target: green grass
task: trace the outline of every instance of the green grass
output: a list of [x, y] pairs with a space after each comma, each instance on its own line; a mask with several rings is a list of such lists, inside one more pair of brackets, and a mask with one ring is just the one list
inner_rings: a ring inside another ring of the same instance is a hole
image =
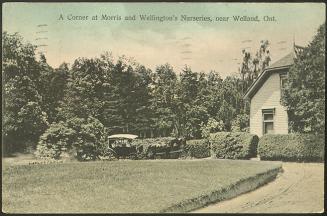
[[183, 200], [199, 196], [229, 185], [237, 181], [280, 166], [280, 163], [249, 161], [215, 160], [159, 160], [155, 161], [123, 161], [101, 162], [79, 162], [62, 164], [3, 166], [2, 193], [2, 211], [7, 212], [43, 213], [48, 212], [54, 213], [73, 212], [100, 212], [104, 213], [117, 212], [157, 212]]

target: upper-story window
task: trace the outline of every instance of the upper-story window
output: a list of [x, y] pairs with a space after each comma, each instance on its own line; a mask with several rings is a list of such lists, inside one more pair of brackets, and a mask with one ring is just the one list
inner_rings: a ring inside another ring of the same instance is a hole
[[287, 75], [285, 74], [281, 74], [280, 76], [280, 80], [281, 94], [281, 98], [283, 96], [285, 87], [286, 87], [287, 77]]

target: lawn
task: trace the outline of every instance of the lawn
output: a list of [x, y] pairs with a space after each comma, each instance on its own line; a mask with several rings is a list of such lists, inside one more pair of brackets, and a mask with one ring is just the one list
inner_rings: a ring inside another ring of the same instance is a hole
[[183, 200], [199, 196], [229, 185], [237, 181], [277, 167], [280, 163], [272, 162], [217, 160], [155, 160], [151, 161], [123, 161], [101, 162], [78, 162], [58, 164], [22, 165], [3, 165], [2, 192], [2, 208], [3, 212], [29, 213], [40, 213], [49, 212], [53, 213], [90, 212], [96, 213], [125, 212], [157, 212]]

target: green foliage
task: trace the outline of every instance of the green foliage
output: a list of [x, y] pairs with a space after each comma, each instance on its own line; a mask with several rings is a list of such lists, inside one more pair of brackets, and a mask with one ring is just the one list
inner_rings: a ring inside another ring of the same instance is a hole
[[104, 128], [103, 124], [97, 119], [93, 117], [88, 117], [87, 119], [75, 118], [69, 119], [67, 122], [68, 126], [74, 130], [78, 132], [77, 133], [73, 140], [72, 146], [75, 151], [76, 149], [76, 156], [78, 160], [93, 160], [97, 159], [100, 154], [101, 156], [101, 150], [103, 149], [103, 145], [106, 145], [105, 139]]
[[40, 66], [35, 57], [35, 46], [28, 43], [24, 43], [22, 38], [17, 34], [9, 34], [5, 32], [2, 34], [3, 38], [3, 47], [2, 70], [4, 86], [3, 87], [3, 111], [3, 132], [4, 150], [9, 153], [11, 152], [24, 150], [26, 147], [26, 143], [32, 143], [34, 148], [39, 136], [48, 126], [47, 115], [42, 108], [43, 101], [38, 88], [40, 73]]
[[270, 55], [270, 48], [269, 46], [270, 44], [268, 40], [262, 40], [261, 39], [259, 49], [255, 52], [257, 53], [252, 53], [244, 49], [242, 51], [243, 58], [242, 60], [242, 64], [240, 68], [240, 73], [242, 77], [242, 94], [246, 91], [263, 70], [268, 66], [271, 60]]
[[201, 137], [201, 126], [203, 123], [208, 121], [209, 116], [207, 111], [205, 107], [204, 106], [194, 105], [195, 106], [187, 107], [186, 115], [186, 119], [187, 119], [185, 126], [186, 132], [186, 137], [191, 138], [196, 138]]
[[59, 121], [58, 114], [59, 110], [58, 109], [60, 104], [64, 97], [65, 92], [67, 87], [67, 83], [69, 76], [68, 74], [69, 72], [68, 64], [64, 63], [59, 66], [59, 68], [53, 69], [45, 62], [40, 63], [41, 75], [39, 79], [39, 84], [40, 94], [42, 97], [42, 107], [43, 111], [47, 113], [49, 124], [54, 122]]
[[157, 135], [169, 136], [173, 128], [178, 128], [178, 122], [179, 118], [173, 110], [179, 111], [176, 106], [178, 102], [177, 102], [176, 98], [177, 92], [177, 78], [176, 74], [173, 69], [168, 63], [164, 65], [157, 66], [152, 78], [151, 85], [151, 113], [154, 113], [151, 116], [153, 124], [151, 131], [152, 135], [154, 135], [153, 131], [158, 131]]
[[252, 157], [256, 156], [256, 149], [258, 141], [258, 136], [243, 132], [219, 132], [217, 133], [210, 134], [210, 136], [208, 139], [212, 147], [212, 152], [216, 155], [214, 156], [218, 158], [233, 159], [248, 159]]
[[324, 133], [325, 127], [325, 23], [319, 28], [317, 33], [312, 42], [302, 52], [298, 53], [294, 64], [290, 69], [285, 89], [283, 93], [282, 102], [288, 109], [288, 113], [291, 130], [295, 132], [320, 134]]
[[224, 125], [224, 131], [231, 131], [232, 122], [235, 117], [240, 113], [243, 112], [243, 97], [242, 92], [240, 88], [241, 84], [241, 80], [236, 77], [228, 77], [230, 76], [226, 77], [222, 84], [221, 93], [220, 92], [221, 102], [219, 107], [217, 107], [218, 111], [216, 115], [217, 116], [216, 118], [223, 121]]
[[78, 58], [74, 63], [71, 70], [69, 74], [66, 93], [60, 107], [61, 120], [65, 121], [66, 120], [74, 117], [85, 118], [92, 116], [98, 119], [101, 108], [104, 102], [103, 98], [103, 94], [106, 92], [103, 85], [108, 79], [104, 70], [105, 64], [98, 59], [94, 59]]
[[123, 57], [119, 58], [116, 63], [108, 52], [97, 58], [80, 58], [76, 59], [69, 74], [66, 93], [59, 109], [62, 121], [74, 117], [85, 118], [88, 116], [92, 116], [100, 120], [108, 129], [110, 133], [133, 132], [138, 133], [149, 128], [151, 118], [150, 113], [150, 95], [149, 88], [151, 71], [143, 66], [138, 64]]
[[207, 138], [211, 135], [209, 134], [212, 133], [218, 132], [223, 130], [224, 126], [223, 122], [221, 121], [218, 122], [218, 121], [213, 118], [209, 118], [209, 119], [206, 125], [202, 124], [201, 125], [201, 134], [203, 138]]
[[188, 140], [187, 139], [186, 144], [183, 150], [185, 155], [188, 157], [201, 158], [205, 158], [210, 156], [210, 146], [208, 140], [204, 139], [199, 139], [197, 140]]
[[63, 150], [71, 147], [77, 134], [78, 133], [74, 130], [68, 127], [67, 126], [64, 122], [58, 122], [60, 123], [55, 123], [51, 124], [49, 128], [40, 136], [40, 139], [35, 154], [37, 157], [44, 158], [48, 158], [59, 159]]
[[72, 153], [78, 160], [93, 160], [97, 159], [99, 155], [101, 155], [103, 148], [105, 144], [104, 133], [104, 127], [100, 121], [92, 117], [85, 119], [79, 118], [75, 118], [69, 119], [66, 123], [62, 122], [56, 123], [51, 124], [49, 128], [41, 135], [40, 140], [37, 147], [36, 156], [43, 158], [47, 158], [48, 157], [56, 159], [60, 158], [62, 152], [65, 151]]
[[234, 132], [249, 132], [249, 115], [247, 114], [241, 113], [234, 118], [232, 122], [231, 129]]
[[[241, 85], [241, 80], [236, 77], [227, 77], [223, 80], [217, 72], [213, 71], [209, 73], [197, 72], [186, 66], [179, 75], [169, 64], [157, 66], [154, 72], [126, 57], [122, 56], [115, 60], [109, 52], [94, 58], [77, 58], [71, 67], [64, 63], [57, 68], [51, 68], [48, 64], [45, 56], [41, 54], [39, 62], [35, 58], [35, 47], [30, 44], [24, 44], [18, 34], [10, 35], [4, 32], [4, 56], [3, 60], [4, 88], [4, 140], [9, 149], [16, 149], [16, 146], [9, 146], [16, 141], [18, 147], [25, 148], [25, 143], [36, 143], [40, 136], [50, 124], [55, 124], [61, 121], [65, 122], [65, 126], [82, 133], [74, 143], [83, 143], [75, 146], [83, 152], [87, 151], [94, 152], [94, 148], [83, 134], [90, 129], [82, 128], [74, 123], [74, 119], [82, 125], [89, 124], [76, 119], [96, 118], [107, 129], [106, 133], [129, 133], [138, 134], [141, 138], [168, 136], [183, 137], [189, 139], [198, 139], [211, 132], [228, 131], [237, 127], [243, 130], [245, 121], [238, 115], [243, 112]], [[216, 120], [219, 125], [214, 126], [212, 119]]]
[[262, 160], [271, 160], [294, 161], [324, 161], [324, 156], [325, 140], [324, 136], [318, 136], [311, 134], [297, 134], [275, 135], [269, 134], [264, 136], [259, 140], [258, 147], [258, 153]]

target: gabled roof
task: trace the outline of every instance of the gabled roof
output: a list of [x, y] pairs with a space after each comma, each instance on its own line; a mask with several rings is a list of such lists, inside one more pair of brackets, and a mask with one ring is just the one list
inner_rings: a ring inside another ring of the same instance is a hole
[[270, 69], [283, 67], [293, 65], [294, 63], [295, 54], [296, 53], [292, 52], [282, 58], [278, 60], [266, 68], [266, 69]]
[[252, 97], [263, 84], [266, 80], [272, 73], [285, 71], [285, 69], [287, 69], [294, 63], [293, 56], [294, 56], [293, 53], [290, 53], [266, 68], [257, 78], [251, 85], [246, 92], [244, 96], [244, 99], [248, 98], [252, 98]]
[[303, 49], [303, 47], [293, 44], [293, 51], [275, 62], [266, 68], [257, 78], [248, 89], [245, 94], [243, 98], [245, 99], [247, 98], [251, 98], [263, 84], [268, 77], [273, 73], [278, 72], [285, 72], [285, 70], [289, 69], [294, 63], [294, 58], [295, 60], [297, 54]]

